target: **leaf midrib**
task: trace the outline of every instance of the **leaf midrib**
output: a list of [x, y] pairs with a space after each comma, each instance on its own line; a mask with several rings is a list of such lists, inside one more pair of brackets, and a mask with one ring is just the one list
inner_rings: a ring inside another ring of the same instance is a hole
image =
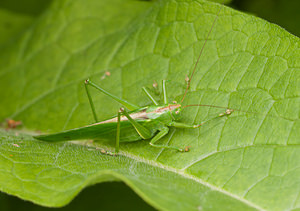
[[[119, 151], [119, 155], [138, 162], [143, 163], [150, 166], [162, 169], [169, 172], [174, 173], [186, 179], [195, 181], [196, 182], [211, 189], [212, 190], [219, 192], [237, 200], [249, 206], [261, 211], [266, 210], [254, 204], [253, 203], [247, 200], [229, 192], [219, 188], [204, 181], [199, 178], [187, 173], [183, 170], [179, 170], [175, 168], [158, 163], [151, 160], [142, 158], [138, 156], [134, 155], [130, 153]], [[213, 152], [216, 153], [218, 152]]]

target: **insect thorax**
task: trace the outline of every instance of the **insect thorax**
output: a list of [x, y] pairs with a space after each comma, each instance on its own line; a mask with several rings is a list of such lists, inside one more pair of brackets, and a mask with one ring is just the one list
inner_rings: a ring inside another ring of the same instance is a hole
[[179, 104], [170, 104], [166, 105], [154, 106], [149, 106], [146, 112], [147, 112], [147, 117], [154, 120], [154, 119], [158, 120], [162, 122], [170, 122], [174, 120], [178, 120], [180, 117], [181, 105]]

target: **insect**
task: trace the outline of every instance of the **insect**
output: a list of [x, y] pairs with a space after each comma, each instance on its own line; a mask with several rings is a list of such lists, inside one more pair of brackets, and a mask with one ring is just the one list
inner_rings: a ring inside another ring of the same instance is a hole
[[[154, 105], [139, 107], [110, 93], [97, 85], [90, 80], [89, 79], [85, 81], [85, 88], [93, 115], [96, 123], [86, 126], [52, 134], [35, 136], [36, 139], [52, 142], [85, 139], [96, 139], [98, 138], [110, 140], [115, 139], [115, 151], [101, 151], [104, 153], [111, 155], [115, 155], [119, 153], [119, 144], [123, 142], [130, 142], [145, 139], [151, 139], [149, 144], [153, 147], [176, 150], [181, 152], [185, 152], [189, 151], [189, 146], [182, 147], [160, 144], [156, 143], [169, 132], [169, 127], [182, 128], [198, 128], [206, 122], [194, 125], [179, 122], [182, 110], [188, 107], [195, 106], [206, 106], [227, 109], [224, 113], [219, 114], [216, 118], [221, 118], [219, 117], [229, 115], [234, 111], [224, 107], [208, 105], [192, 105], [182, 106], [182, 102], [183, 102], [189, 89], [190, 84], [207, 41], [216, 22], [223, 5], [220, 8], [208, 33], [190, 77], [186, 77], [186, 81], [187, 85], [183, 96], [180, 103], [174, 102], [170, 104], [168, 102], [166, 84], [166, 80], [162, 81], [163, 104], [161, 105], [156, 101], [147, 88], [143, 87], [142, 89], [148, 98], [152, 101]], [[123, 105], [118, 112], [113, 118], [102, 121], [99, 122], [95, 111], [95, 107], [89, 90], [90, 86], [98, 90]]]

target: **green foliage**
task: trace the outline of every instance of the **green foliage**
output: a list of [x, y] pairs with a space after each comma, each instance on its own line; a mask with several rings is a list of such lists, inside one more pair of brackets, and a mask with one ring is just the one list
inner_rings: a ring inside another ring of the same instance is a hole
[[12, 37], [21, 35], [23, 31], [25, 31], [32, 23], [38, 14], [39, 15], [48, 5], [51, 0], [38, 1], [40, 0], [28, 0], [21, 2], [18, 0], [2, 0], [0, 3], [0, 49], [2, 44], [9, 45], [12, 40]]
[[[91, 144], [79, 142], [51, 144], [35, 140], [30, 136], [34, 131], [51, 132], [82, 126], [93, 122], [83, 83], [89, 77], [106, 89], [135, 104], [146, 105], [151, 103], [142, 93], [141, 86], [152, 86], [153, 81], [159, 82], [163, 79], [169, 79], [168, 87], [170, 98], [180, 100], [184, 91], [185, 83], [184, 78], [191, 73], [207, 34], [219, 9], [219, 5], [202, 1], [177, 0], [152, 2], [115, 0], [113, 4], [109, 1], [65, 1], [56, 1], [20, 36], [14, 37], [10, 44], [3, 46], [0, 55], [0, 120], [11, 118], [23, 121], [25, 130], [17, 133], [0, 130], [0, 166], [0, 190], [41, 205], [56, 207], [66, 205], [85, 187], [104, 181], [123, 181], [155, 208], [165, 210], [245, 210], [257, 209], [278, 210], [299, 208], [299, 127], [299, 75], [300, 59], [299, 40], [279, 27], [257, 18], [224, 7], [208, 41], [191, 84], [191, 89], [184, 104], [208, 104], [240, 109], [228, 117], [213, 118], [222, 113], [222, 109], [203, 107], [188, 108], [183, 114], [182, 121], [189, 123], [209, 122], [198, 129], [173, 129], [162, 142], [178, 146], [191, 145], [191, 151], [187, 153], [151, 148], [147, 141], [121, 144], [121, 156], [113, 157], [101, 154], [99, 149], [113, 149], [114, 141]], [[104, 119], [115, 115], [120, 105], [95, 91], [95, 104], [99, 118]]]

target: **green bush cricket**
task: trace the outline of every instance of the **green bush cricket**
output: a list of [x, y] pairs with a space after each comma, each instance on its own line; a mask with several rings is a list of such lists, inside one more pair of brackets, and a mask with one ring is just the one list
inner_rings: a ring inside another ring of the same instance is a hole
[[[233, 110], [221, 106], [205, 105], [193, 105], [181, 106], [189, 89], [190, 84], [207, 41], [217, 20], [219, 14], [224, 4], [222, 4], [208, 33], [190, 77], [186, 77], [187, 85], [183, 96], [180, 103], [174, 102], [169, 105], [167, 97], [166, 80], [163, 80], [162, 85], [163, 101], [164, 101], [163, 105], [159, 105], [149, 91], [144, 87], [142, 88], [144, 92], [154, 105], [142, 107], [137, 106], [108, 92], [91, 81], [89, 79], [85, 81], [85, 88], [89, 101], [94, 118], [96, 123], [82, 127], [52, 134], [35, 136], [36, 139], [52, 142], [85, 139], [95, 139], [100, 138], [109, 140], [116, 139], [115, 150], [114, 152], [106, 151], [101, 151], [107, 154], [114, 155], [118, 154], [119, 150], [119, 143], [136, 141], [146, 139], [150, 139], [150, 145], [154, 147], [168, 149], [173, 149], [182, 152], [190, 151], [188, 146], [181, 148], [181, 147], [158, 144], [156, 142], [169, 133], [169, 127], [182, 128], [197, 128], [204, 124], [205, 122], [195, 125], [178, 122], [182, 109], [192, 106], [206, 106], [227, 109], [224, 113], [219, 114], [216, 118], [231, 114]], [[91, 95], [89, 91], [89, 87], [93, 87], [121, 104], [129, 110], [127, 112], [122, 106], [115, 117], [99, 122], [95, 110], [94, 104]]]

